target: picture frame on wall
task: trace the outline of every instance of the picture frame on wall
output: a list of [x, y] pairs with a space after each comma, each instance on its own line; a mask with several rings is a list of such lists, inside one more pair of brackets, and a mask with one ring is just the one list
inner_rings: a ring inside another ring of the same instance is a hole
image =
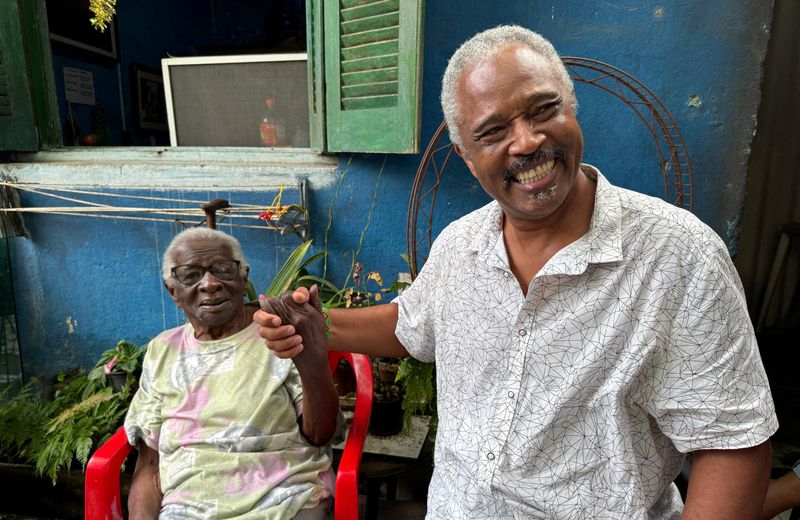
[[45, 0], [50, 39], [54, 44], [59, 45], [81, 54], [104, 60], [118, 61], [118, 55], [115, 17], [103, 32], [93, 27], [90, 22], [89, 0]]
[[169, 132], [163, 76], [159, 70], [139, 64], [133, 63], [131, 67], [131, 90], [133, 121], [136, 129], [158, 132]]

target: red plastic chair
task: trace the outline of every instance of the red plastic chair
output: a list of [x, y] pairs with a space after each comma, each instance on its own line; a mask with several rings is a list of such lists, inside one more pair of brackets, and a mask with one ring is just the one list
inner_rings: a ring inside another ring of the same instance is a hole
[[[329, 368], [333, 374], [341, 358], [347, 359], [354, 371], [356, 382], [356, 401], [354, 414], [337, 471], [335, 489], [334, 516], [336, 520], [358, 520], [358, 482], [360, 461], [366, 438], [371, 411], [373, 395], [372, 367], [367, 355], [342, 352], [329, 352], [328, 356]], [[121, 504], [120, 481], [120, 472], [122, 464], [128, 456], [132, 448], [128, 443], [124, 428], [120, 428], [116, 433], [93, 454], [87, 465], [85, 476], [85, 520], [114, 520], [123, 518]]]

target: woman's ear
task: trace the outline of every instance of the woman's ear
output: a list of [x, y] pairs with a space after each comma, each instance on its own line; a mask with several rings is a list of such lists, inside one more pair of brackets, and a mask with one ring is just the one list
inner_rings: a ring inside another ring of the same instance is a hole
[[181, 306], [179, 302], [177, 297], [176, 297], [174, 288], [172, 287], [165, 281], [164, 286], [167, 290], [174, 302], [175, 302], [176, 306], [180, 308]]

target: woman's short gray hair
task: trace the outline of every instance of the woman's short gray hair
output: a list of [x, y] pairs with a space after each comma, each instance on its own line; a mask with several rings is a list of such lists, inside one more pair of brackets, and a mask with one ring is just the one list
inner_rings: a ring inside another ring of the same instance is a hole
[[230, 248], [233, 260], [239, 261], [239, 272], [242, 277], [248, 273], [248, 265], [244, 257], [240, 242], [232, 236], [224, 232], [204, 227], [193, 227], [179, 233], [175, 236], [166, 250], [163, 257], [162, 270], [162, 278], [167, 285], [171, 287], [172, 268], [176, 266], [177, 259], [176, 258], [179, 248], [188, 242], [199, 240], [212, 240], [219, 241], [221, 245], [226, 245]]
[[455, 98], [457, 84], [462, 74], [467, 68], [491, 58], [501, 50], [511, 44], [520, 44], [529, 48], [548, 61], [568, 92], [569, 101], [576, 114], [578, 106], [574, 91], [574, 84], [560, 57], [551, 43], [539, 34], [517, 25], [503, 25], [478, 33], [460, 46], [450, 59], [442, 79], [441, 103], [451, 140], [455, 144], [463, 149], [463, 140], [459, 133], [458, 125], [462, 122], [461, 114]]

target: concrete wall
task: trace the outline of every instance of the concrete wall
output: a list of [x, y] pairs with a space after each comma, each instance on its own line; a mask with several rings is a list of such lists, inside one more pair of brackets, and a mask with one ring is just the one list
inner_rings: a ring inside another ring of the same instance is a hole
[[[438, 100], [441, 74], [452, 51], [474, 32], [500, 23], [516, 23], [533, 28], [552, 40], [560, 54], [598, 59], [624, 70], [646, 84], [671, 112], [686, 140], [694, 174], [694, 212], [717, 231], [735, 253], [750, 143], [754, 132], [762, 65], [771, 24], [771, 3], [757, 0], [707, 1], [548, 2], [536, 0], [509, 0], [501, 2], [428, 0], [426, 7], [422, 118], [422, 149], [442, 120]], [[183, 321], [160, 284], [158, 262], [176, 225], [46, 215], [24, 217], [32, 238], [12, 238], [12, 262], [25, 376], [90, 364], [98, 354], [122, 337], [140, 344], [161, 330]], [[388, 279], [406, 268], [399, 254], [404, 253], [408, 198], [421, 155], [396, 156], [340, 154], [338, 170], [319, 169], [312, 175], [310, 201], [315, 251], [328, 250], [327, 276], [338, 285], [345, 281], [354, 253], [367, 270], [378, 270]], [[658, 196], [664, 195], [655, 146], [645, 127], [623, 103], [594, 87], [579, 85], [580, 118], [586, 142], [585, 161], [597, 165], [614, 183]], [[125, 176], [138, 178], [144, 187], [155, 168], [161, 176], [190, 174], [172, 187], [133, 191], [157, 196], [204, 200], [220, 195], [235, 202], [272, 200], [277, 178], [264, 174], [235, 188], [239, 166], [184, 167], [153, 161], [125, 163]], [[488, 200], [457, 159], [452, 160], [439, 194], [433, 231]], [[263, 288], [298, 239], [265, 231], [232, 229], [252, 261], [256, 288]], [[3, 165], [4, 170], [20, 179], [46, 177], [56, 167], [59, 175], [86, 178], [112, 176], [118, 166], [83, 160], [73, 166], [32, 164]], [[39, 196], [23, 194], [23, 205], [45, 204]], [[214, 174], [222, 178], [229, 187], [215, 188]], [[191, 171], [201, 172], [192, 183]]]

